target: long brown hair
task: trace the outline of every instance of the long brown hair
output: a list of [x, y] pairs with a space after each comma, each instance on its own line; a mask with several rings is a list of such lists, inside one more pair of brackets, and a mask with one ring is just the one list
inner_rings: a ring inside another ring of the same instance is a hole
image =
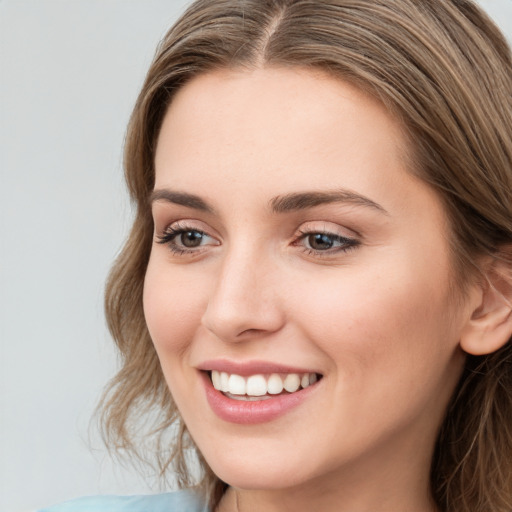
[[[451, 244], [460, 289], [475, 272], [479, 255], [506, 256], [502, 248], [512, 244], [512, 67], [510, 51], [501, 33], [487, 16], [470, 0], [197, 0], [162, 40], [136, 103], [127, 132], [125, 151], [126, 182], [137, 210], [132, 231], [112, 269], [106, 288], [106, 313], [109, 327], [122, 357], [122, 367], [102, 398], [103, 424], [106, 441], [143, 459], [154, 457], [163, 475], [172, 467], [180, 486], [191, 486], [194, 482], [187, 460], [188, 449], [195, 450], [165, 382], [143, 317], [142, 288], [152, 241], [153, 227], [148, 200], [154, 184], [154, 154], [158, 133], [167, 108], [177, 90], [197, 75], [218, 68], [284, 66], [320, 69], [353, 84], [381, 101], [401, 122], [412, 144], [411, 171], [435, 188], [443, 200], [452, 226]], [[432, 464], [431, 491], [439, 509], [448, 512], [503, 512], [512, 510], [512, 348], [510, 343], [492, 355], [468, 356], [466, 368], [440, 431]], [[199, 483], [214, 506], [225, 488], [198, 453], [203, 472]]]

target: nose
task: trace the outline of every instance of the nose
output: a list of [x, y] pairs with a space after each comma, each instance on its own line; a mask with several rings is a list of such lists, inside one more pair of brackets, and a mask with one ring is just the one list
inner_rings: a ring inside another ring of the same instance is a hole
[[222, 262], [222, 267], [216, 279], [202, 319], [203, 326], [221, 340], [228, 342], [237, 342], [274, 333], [281, 329], [285, 321], [283, 302], [280, 298], [280, 283], [276, 276], [276, 266], [270, 257], [264, 259], [248, 252], [239, 251], [227, 256]]

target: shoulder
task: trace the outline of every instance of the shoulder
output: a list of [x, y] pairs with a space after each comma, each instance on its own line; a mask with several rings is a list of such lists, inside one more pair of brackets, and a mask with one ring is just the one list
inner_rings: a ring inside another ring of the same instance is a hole
[[154, 495], [134, 496], [105, 496], [85, 497], [72, 500], [47, 508], [39, 510], [38, 512], [208, 512], [208, 509], [196, 492], [188, 491], [179, 491], [170, 493]]

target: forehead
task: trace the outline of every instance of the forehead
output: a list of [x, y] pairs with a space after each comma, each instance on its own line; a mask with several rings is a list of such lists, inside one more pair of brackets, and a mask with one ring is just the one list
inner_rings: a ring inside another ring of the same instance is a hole
[[292, 172], [297, 186], [313, 174], [320, 178], [320, 161], [326, 157], [362, 170], [372, 159], [376, 166], [404, 161], [407, 145], [401, 126], [380, 103], [351, 85], [322, 73], [298, 68], [266, 68], [253, 70], [222, 70], [200, 75], [179, 90], [168, 109], [159, 135], [155, 160], [158, 184], [164, 170], [172, 172], [175, 178], [200, 172], [214, 173], [218, 181], [226, 171], [241, 178], [245, 169], [258, 174], [264, 170], [280, 176]]

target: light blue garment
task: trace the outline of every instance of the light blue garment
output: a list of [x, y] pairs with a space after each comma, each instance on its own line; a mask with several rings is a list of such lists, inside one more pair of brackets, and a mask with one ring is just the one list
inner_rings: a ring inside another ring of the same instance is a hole
[[39, 510], [38, 512], [209, 512], [208, 507], [204, 504], [196, 493], [189, 491], [181, 491], [177, 492], [156, 495], [134, 496], [97, 496], [80, 498], [69, 501], [47, 508]]

